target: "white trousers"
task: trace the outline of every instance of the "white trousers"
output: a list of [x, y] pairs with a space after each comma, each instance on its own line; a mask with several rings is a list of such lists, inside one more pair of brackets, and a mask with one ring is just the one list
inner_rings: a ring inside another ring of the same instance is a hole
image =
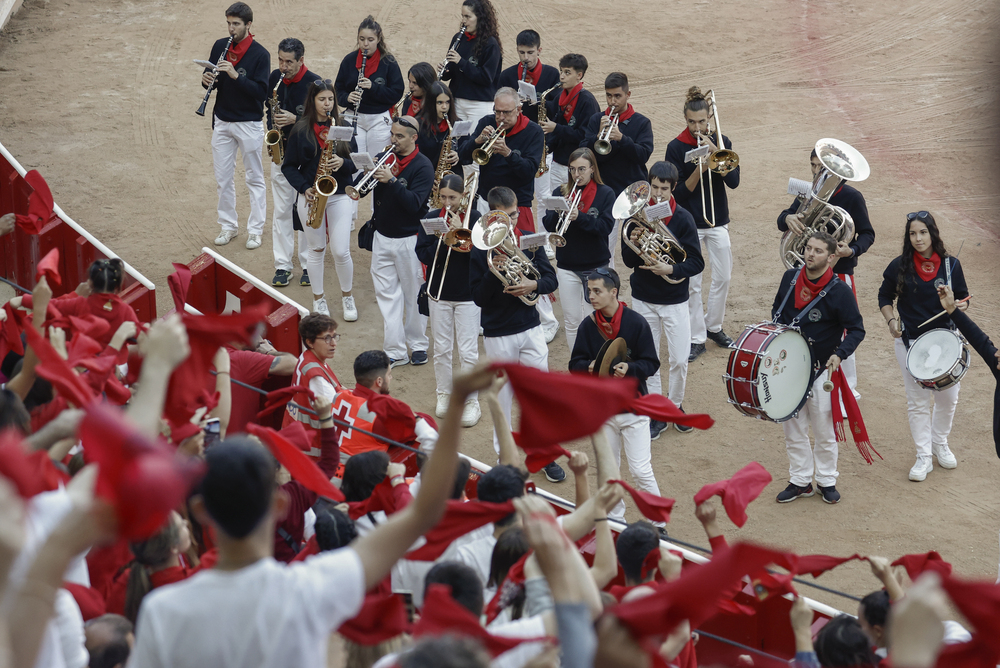
[[298, 194], [283, 175], [280, 166], [271, 162], [271, 188], [273, 204], [272, 231], [272, 239], [275, 270], [293, 271], [292, 257], [295, 249], [295, 243], [297, 237], [299, 249], [299, 261], [301, 268], [307, 269], [307, 245], [304, 231], [295, 232], [293, 228], [292, 212]]
[[[837, 469], [838, 445], [832, 419], [831, 393], [824, 391], [822, 387], [827, 375], [823, 372], [813, 383], [810, 396], [796, 417], [782, 423], [789, 462], [790, 483], [803, 487], [811, 483], [814, 479], [819, 486], [826, 487], [835, 485], [838, 474]], [[812, 425], [815, 446], [810, 446], [809, 431]]]
[[319, 228], [312, 228], [307, 223], [307, 203], [304, 196], [297, 199], [299, 217], [303, 224], [305, 241], [308, 248], [307, 263], [313, 295], [325, 294], [324, 280], [325, 252], [329, 241], [340, 286], [342, 292], [351, 292], [353, 284], [353, 262], [350, 252], [350, 239], [353, 205], [352, 200], [345, 194], [330, 196], [327, 201], [324, 218]]
[[411, 352], [428, 350], [428, 339], [426, 333], [427, 317], [419, 314], [417, 307], [417, 294], [423, 281], [420, 263], [415, 253], [416, 235], [400, 238], [385, 237], [376, 231], [374, 235], [371, 271], [377, 302], [384, 321], [384, 337], [383, 350], [392, 359], [407, 359], [407, 345]]
[[477, 122], [483, 117], [489, 115], [493, 116], [493, 101], [478, 101], [460, 98], [455, 98], [455, 108], [457, 116], [459, 120], [471, 120]]
[[[512, 335], [497, 337], [483, 337], [484, 354], [492, 361], [499, 362], [518, 362], [524, 365], [548, 371], [548, 348], [540, 325], [525, 331]], [[511, 422], [511, 412], [513, 392], [508, 382], [499, 393], [498, 399], [509, 426], [513, 429]], [[499, 454], [499, 443], [494, 428], [494, 449]]]
[[557, 268], [556, 272], [558, 280], [560, 298], [562, 307], [567, 344], [571, 355], [573, 350], [579, 326], [585, 317], [593, 310], [587, 298], [587, 283], [572, 271]]
[[[429, 317], [434, 344], [433, 361], [437, 392], [450, 394], [452, 387], [453, 363], [453, 353], [457, 341], [461, 368], [463, 372], [472, 368], [478, 361], [478, 338], [481, 310], [473, 301], [436, 301], [429, 299]], [[473, 393], [468, 400], [475, 400], [478, 393]]]
[[[659, 495], [659, 488], [653, 472], [651, 457], [650, 418], [629, 413], [623, 413], [610, 418], [602, 427], [604, 435], [610, 445], [617, 464], [621, 465], [621, 452], [623, 445], [629, 469], [635, 487], [643, 491]], [[620, 503], [608, 514], [618, 520], [624, 517], [625, 507], [624, 501]]]
[[263, 234], [266, 211], [266, 188], [263, 170], [262, 155], [265, 130], [262, 121], [226, 122], [216, 117], [211, 141], [215, 176], [218, 190], [218, 221], [223, 231], [239, 230], [238, 215], [236, 210], [235, 169], [237, 151], [242, 152], [246, 184], [249, 191], [251, 207], [247, 225], [248, 234]]
[[554, 185], [549, 190], [542, 192], [536, 189], [536, 195], [543, 196], [549, 195], [556, 185], [562, 184], [568, 182], [568, 166], [553, 162], [550, 163], [549, 175], [550, 179], [549, 183]]
[[712, 279], [706, 307], [703, 311], [702, 296], [702, 273], [689, 278], [689, 302], [691, 329], [691, 343], [702, 344], [707, 341], [707, 330], [716, 333], [722, 330], [732, 272], [733, 263], [730, 238], [727, 226], [708, 229], [699, 229], [698, 234], [707, 254], [706, 261], [706, 268], [711, 267]]
[[359, 153], [368, 153], [373, 157], [391, 143], [391, 115], [387, 111], [380, 114], [359, 114], [358, 118], [356, 139]]
[[901, 338], [895, 340], [895, 349], [896, 357], [902, 373], [908, 408], [908, 417], [911, 434], [916, 446], [917, 457], [932, 457], [932, 446], [947, 446], [959, 395], [960, 382], [942, 391], [935, 391], [921, 386], [913, 379], [906, 366], [906, 348]]
[[[680, 406], [684, 399], [690, 349], [690, 329], [689, 310], [686, 303], [666, 305], [647, 303], [633, 297], [633, 309], [647, 320], [651, 330], [657, 355], [660, 356], [661, 331], [667, 340], [669, 371], [668, 397], [675, 405]], [[646, 380], [649, 394], [662, 394], [661, 374], [659, 369]]]
[[615, 269], [615, 264], [616, 248], [618, 243], [618, 239], [621, 232], [621, 221], [616, 219], [614, 224], [613, 229], [609, 235], [608, 242], [610, 254], [609, 268]]
[[534, 217], [536, 232], [542, 232], [546, 231], [542, 222], [546, 210], [542, 202], [542, 198], [549, 196], [554, 187], [562, 182], [551, 180], [551, 168], [553, 157], [551, 153], [548, 153], [546, 162], [550, 169], [541, 176], [536, 176], [534, 183], [534, 191], [536, 198], [536, 209]]

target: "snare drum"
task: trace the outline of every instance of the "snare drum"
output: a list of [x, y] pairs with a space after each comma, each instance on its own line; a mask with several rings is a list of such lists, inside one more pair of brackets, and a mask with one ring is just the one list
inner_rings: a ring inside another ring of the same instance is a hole
[[744, 415], [775, 422], [782, 422], [793, 418], [804, 405], [810, 390], [812, 374], [812, 361], [808, 343], [798, 331], [787, 326], [768, 322], [763, 322], [747, 327], [735, 343], [724, 375], [730, 402]]
[[971, 359], [970, 351], [960, 335], [948, 329], [939, 328], [928, 331], [912, 342], [907, 352], [906, 361], [907, 370], [917, 383], [929, 389], [938, 391], [946, 389], [958, 383], [964, 376], [970, 367]]

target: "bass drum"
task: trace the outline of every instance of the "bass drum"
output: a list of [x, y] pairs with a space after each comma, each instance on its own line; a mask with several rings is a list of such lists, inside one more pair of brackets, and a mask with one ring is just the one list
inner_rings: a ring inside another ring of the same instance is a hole
[[812, 374], [811, 354], [807, 341], [796, 329], [770, 322], [762, 322], [746, 328], [737, 340], [730, 355], [724, 380], [726, 384], [730, 402], [744, 415], [775, 422], [782, 422], [793, 418], [805, 403], [810, 390]]
[[938, 328], [924, 333], [912, 342], [906, 356], [906, 368], [916, 382], [926, 388], [937, 391], [946, 389], [958, 383], [968, 371], [971, 363], [970, 351], [959, 334], [948, 329]]

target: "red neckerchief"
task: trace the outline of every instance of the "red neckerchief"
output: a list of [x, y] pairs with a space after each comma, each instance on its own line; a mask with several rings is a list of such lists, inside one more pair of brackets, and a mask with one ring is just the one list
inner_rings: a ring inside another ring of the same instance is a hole
[[[619, 115], [619, 122], [627, 120], [635, 113], [633, 108], [631, 104], [627, 104], [627, 110]], [[605, 113], [606, 117], [611, 115], [610, 107]]]
[[404, 157], [396, 153], [396, 160], [391, 169], [394, 175], [397, 175], [404, 171], [409, 164], [416, 156], [419, 152], [419, 147], [414, 144], [414, 149], [411, 153]]
[[299, 82], [303, 77], [307, 70], [307, 68], [304, 63], [293, 77], [288, 79], [284, 79], [285, 86], [289, 86]]
[[597, 183], [591, 178], [587, 185], [583, 187], [578, 207], [578, 210], [582, 213], [588, 213], [595, 197], [597, 190]]
[[520, 114], [518, 120], [513, 127], [507, 130], [506, 136], [509, 137], [515, 135], [526, 127], [528, 126], [529, 120], [524, 114]]
[[[542, 69], [542, 64], [539, 58], [535, 66], [532, 70], [528, 71], [528, 75], [525, 81], [534, 85], [536, 85], [539, 79]], [[519, 62], [517, 72], [517, 77], [520, 81], [524, 75], [524, 64]]]
[[560, 95], [558, 101], [559, 106], [563, 113], [565, 119], [568, 123], [572, 117], [581, 92], [583, 88], [582, 81], [570, 90], [563, 90]]
[[448, 122], [447, 120], [444, 120], [440, 121], [437, 128], [439, 133], [446, 132], [448, 129]]
[[698, 146], [698, 140], [691, 134], [689, 129], [686, 128], [675, 138], [686, 144], [696, 147]]
[[816, 295], [829, 283], [833, 276], [832, 267], [828, 267], [825, 273], [814, 282], [810, 281], [806, 276], [806, 269], [800, 270], [795, 286], [795, 308], [801, 309], [811, 302]]
[[937, 276], [941, 263], [941, 258], [936, 252], [932, 252], [931, 258], [924, 258], [920, 253], [914, 253], [913, 258], [915, 269], [919, 277], [926, 282], [933, 280]]
[[612, 340], [618, 337], [623, 313], [626, 306], [625, 302], [619, 301], [619, 307], [609, 322], [601, 310], [596, 310], [594, 313], [595, 321], [601, 334], [608, 340]]
[[[380, 60], [380, 51], [376, 48], [373, 54], [368, 56], [365, 66], [364, 77], [369, 78], [375, 73], [378, 68]], [[355, 69], [360, 69], [363, 57], [360, 49], [357, 50]]]
[[409, 107], [407, 113], [403, 115], [417, 116], [422, 108], [423, 98], [419, 98], [411, 96], [409, 100]]
[[[677, 206], [676, 201], [672, 195], [671, 196], [669, 201], [670, 205], [670, 215], [661, 220], [665, 220], [668, 221], [664, 224], [669, 224], [669, 221], [673, 216]], [[656, 199], [650, 198], [648, 205], [651, 206], [657, 204]]]
[[321, 149], [325, 149], [326, 145], [326, 141], [330, 127], [332, 124], [329, 120], [324, 123], [314, 123], [314, 132]]
[[465, 32], [465, 39], [466, 37], [467, 41], [471, 41], [477, 37], [477, 35], [473, 33], [469, 32]]
[[238, 43], [232, 44], [226, 56], [227, 61], [231, 63], [235, 67], [246, 53], [253, 41], [253, 35], [248, 32], [248, 35]]

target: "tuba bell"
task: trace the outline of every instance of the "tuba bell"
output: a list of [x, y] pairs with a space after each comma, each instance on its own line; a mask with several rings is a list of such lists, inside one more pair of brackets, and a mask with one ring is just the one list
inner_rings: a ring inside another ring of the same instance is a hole
[[[523, 278], [539, 281], [540, 274], [529, 258], [518, 247], [514, 239], [513, 226], [509, 215], [501, 211], [493, 210], [482, 217], [472, 232], [472, 243], [478, 249], [487, 252], [487, 263], [491, 272], [507, 287], [518, 285]], [[540, 297], [536, 290], [518, 298], [529, 306], [535, 305]]]
[[858, 182], [866, 180], [870, 174], [869, 164], [861, 153], [845, 142], [830, 138], [823, 138], [816, 143], [815, 152], [823, 166], [812, 182], [810, 189], [800, 200], [799, 213], [805, 228], [802, 234], [796, 234], [789, 230], [783, 234], [779, 247], [780, 257], [786, 268], [790, 269], [804, 264], [804, 250], [807, 239], [814, 231], [826, 231], [839, 243], [851, 241], [855, 233], [854, 221], [848, 212], [842, 208], [829, 204], [830, 199], [844, 181]]
[[[649, 182], [639, 181], [632, 184], [618, 196], [613, 208], [613, 216], [622, 222], [621, 227], [622, 242], [638, 255], [646, 266], [651, 266], [662, 262], [673, 265], [684, 262], [688, 255], [678, 240], [663, 223], [661, 219], [649, 219], [646, 214], [650, 193]], [[669, 276], [662, 276], [669, 284], [680, 284], [684, 279], [676, 279]], [[638, 231], [636, 239], [631, 240], [632, 231]]]

